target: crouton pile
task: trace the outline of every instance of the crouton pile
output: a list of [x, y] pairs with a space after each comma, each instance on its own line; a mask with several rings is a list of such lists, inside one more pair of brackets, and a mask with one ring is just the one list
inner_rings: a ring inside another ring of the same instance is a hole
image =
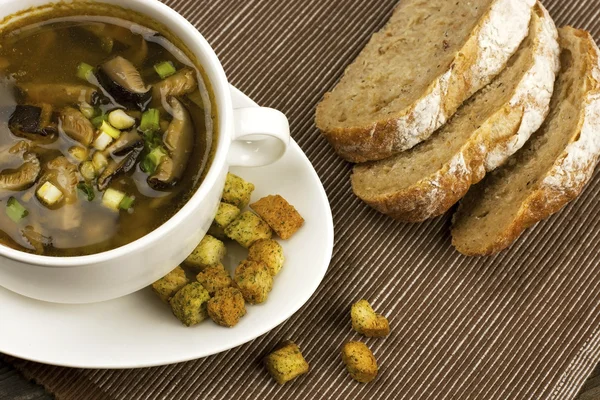
[[[163, 302], [169, 304], [174, 315], [186, 326], [193, 326], [209, 318], [219, 325], [226, 327], [234, 327], [246, 313], [246, 304], [259, 304], [266, 301], [274, 283], [274, 278], [283, 268], [285, 260], [282, 245], [272, 238], [275, 234], [284, 240], [290, 239], [303, 225], [304, 220], [294, 207], [279, 195], [265, 197], [252, 204], [250, 202], [255, 186], [236, 175], [228, 174], [220, 204], [209, 232], [182, 264], [152, 285], [153, 290]], [[248, 256], [236, 267], [232, 276], [223, 264], [226, 253], [225, 240], [232, 240], [248, 250]], [[255, 212], [242, 210], [249, 205]]]

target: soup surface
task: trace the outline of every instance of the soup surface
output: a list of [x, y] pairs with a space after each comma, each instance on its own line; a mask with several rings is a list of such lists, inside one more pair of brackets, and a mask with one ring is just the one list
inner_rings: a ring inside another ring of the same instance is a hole
[[121, 246], [140, 238], [158, 227], [178, 211], [200, 183], [210, 157], [214, 131], [210, 94], [200, 72], [189, 58], [161, 33], [118, 18], [95, 16], [70, 16], [21, 25], [0, 33], [0, 243], [17, 249], [52, 256], [72, 256], [93, 254]]

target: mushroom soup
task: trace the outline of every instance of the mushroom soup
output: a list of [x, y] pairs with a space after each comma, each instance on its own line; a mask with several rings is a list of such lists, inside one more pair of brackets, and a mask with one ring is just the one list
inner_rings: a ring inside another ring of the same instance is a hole
[[151, 232], [176, 213], [200, 184], [210, 158], [215, 129], [211, 93], [199, 67], [162, 33], [119, 18], [87, 15], [83, 16], [57, 16], [41, 21], [19, 21], [18, 26], [0, 32], [0, 240], [3, 244], [20, 250], [54, 256], [71, 256], [92, 254], [122, 246]]

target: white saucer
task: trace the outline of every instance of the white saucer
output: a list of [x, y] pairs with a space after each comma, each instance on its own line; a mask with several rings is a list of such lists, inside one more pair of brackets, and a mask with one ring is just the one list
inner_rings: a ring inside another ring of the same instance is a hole
[[[62, 305], [31, 300], [0, 287], [0, 352], [21, 358], [44, 363], [71, 367], [92, 368], [132, 368], [154, 366], [186, 361], [218, 353], [243, 344], [271, 330], [295, 313], [314, 293], [327, 271], [333, 249], [333, 221], [325, 191], [311, 164], [297, 144], [293, 141], [285, 156], [274, 165], [258, 168], [235, 168], [231, 171], [256, 184], [253, 201], [269, 194], [280, 194], [296, 207], [306, 220], [304, 227], [289, 241], [281, 241], [286, 258], [286, 263], [281, 273], [276, 277], [274, 287], [267, 302], [259, 306], [247, 306], [248, 313], [235, 328], [222, 328], [208, 320], [193, 328], [185, 328], [172, 315], [169, 308], [158, 299], [148, 288], [120, 299], [88, 305]], [[246, 256], [239, 246], [231, 245], [226, 264], [230, 269]], [[232, 86], [234, 107], [257, 106], [254, 102]]]

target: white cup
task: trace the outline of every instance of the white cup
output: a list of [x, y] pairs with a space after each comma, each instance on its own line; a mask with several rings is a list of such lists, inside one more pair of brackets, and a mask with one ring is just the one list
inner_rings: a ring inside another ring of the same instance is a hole
[[[0, 285], [19, 294], [40, 300], [63, 303], [88, 303], [112, 299], [140, 290], [166, 274], [185, 259], [200, 241], [210, 226], [217, 210], [229, 166], [263, 166], [274, 162], [285, 154], [290, 138], [288, 121], [281, 112], [267, 108], [251, 108], [233, 109], [228, 81], [216, 54], [201, 34], [183, 16], [156, 0], [98, 0], [98, 2], [111, 4], [133, 10], [165, 25], [195, 56], [205, 71], [215, 96], [219, 130], [215, 155], [205, 179], [193, 196], [178, 213], [157, 229], [134, 242], [113, 250], [88, 256], [74, 257], [52, 257], [35, 255], [19, 251], [0, 245]], [[3, 0], [0, 10], [0, 19], [34, 7], [36, 12], [42, 12], [52, 7], [50, 0]], [[31, 15], [26, 12], [21, 17]]]

